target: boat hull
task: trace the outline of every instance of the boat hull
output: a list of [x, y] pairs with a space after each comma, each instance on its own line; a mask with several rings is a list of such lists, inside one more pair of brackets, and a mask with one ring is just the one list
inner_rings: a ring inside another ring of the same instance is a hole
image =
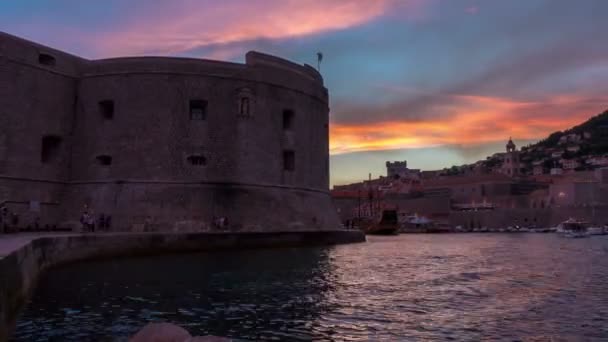
[[371, 235], [397, 235], [398, 233], [398, 229], [394, 227], [386, 227], [384, 228], [371, 228], [366, 230], [364, 234]]

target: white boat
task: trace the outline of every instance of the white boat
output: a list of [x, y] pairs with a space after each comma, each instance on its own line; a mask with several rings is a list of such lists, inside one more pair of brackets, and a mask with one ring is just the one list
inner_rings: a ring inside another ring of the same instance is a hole
[[602, 235], [606, 234], [606, 231], [604, 227], [591, 226], [593, 227], [587, 227], [587, 234], [590, 235]]
[[579, 238], [588, 236], [587, 227], [589, 224], [586, 222], [577, 220], [573, 218], [569, 218], [569, 219], [561, 223], [557, 227], [557, 233], [565, 237], [575, 238]]

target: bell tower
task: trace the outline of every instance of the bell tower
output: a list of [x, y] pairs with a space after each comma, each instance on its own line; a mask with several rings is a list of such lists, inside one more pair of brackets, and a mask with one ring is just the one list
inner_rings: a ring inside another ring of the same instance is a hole
[[516, 146], [512, 140], [512, 139], [510, 136], [508, 143], [507, 142], [506, 149], [507, 153], [511, 153], [516, 151]]
[[511, 137], [509, 140], [506, 146], [506, 152], [504, 155], [503, 163], [501, 173], [511, 177], [518, 176], [520, 175], [520, 168], [519, 153], [516, 148], [516, 146]]

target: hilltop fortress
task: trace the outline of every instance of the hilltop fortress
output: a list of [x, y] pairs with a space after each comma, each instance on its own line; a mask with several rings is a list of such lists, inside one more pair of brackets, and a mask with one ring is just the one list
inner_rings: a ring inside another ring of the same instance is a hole
[[85, 209], [111, 216], [111, 230], [213, 230], [220, 217], [223, 229], [235, 231], [337, 230], [339, 222], [329, 196], [328, 137], [328, 92], [320, 75], [314, 68], [256, 52], [247, 52], [245, 64], [183, 58], [143, 57], [87, 60], [0, 32], [0, 203], [18, 216], [19, 226], [74, 226]]

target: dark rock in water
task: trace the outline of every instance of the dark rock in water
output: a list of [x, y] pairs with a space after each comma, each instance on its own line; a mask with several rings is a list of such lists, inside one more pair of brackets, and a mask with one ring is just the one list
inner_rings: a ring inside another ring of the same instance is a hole
[[130, 342], [183, 342], [190, 339], [191, 335], [184, 329], [176, 325], [168, 323], [150, 323], [145, 326], [134, 336], [130, 339]]

